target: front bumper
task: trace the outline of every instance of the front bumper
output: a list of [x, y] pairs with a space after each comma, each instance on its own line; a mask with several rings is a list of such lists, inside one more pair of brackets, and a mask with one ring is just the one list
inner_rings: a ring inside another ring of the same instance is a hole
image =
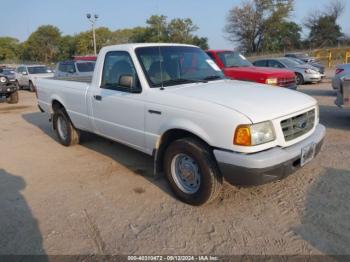
[[242, 186], [263, 184], [282, 179], [296, 171], [300, 167], [301, 153], [302, 148], [315, 142], [316, 146], [315, 157], [320, 152], [326, 132], [325, 126], [319, 124], [312, 135], [306, 139], [296, 144], [286, 148], [281, 148], [277, 147], [266, 151], [252, 154], [244, 154], [220, 150], [214, 150], [214, 154], [218, 163], [220, 170], [226, 181], [234, 185], [242, 185]]
[[17, 85], [15, 83], [9, 82], [5, 84], [0, 84], [0, 95], [6, 95], [14, 92], [18, 90]]
[[304, 74], [304, 82], [319, 82], [323, 79], [322, 78], [320, 74]]

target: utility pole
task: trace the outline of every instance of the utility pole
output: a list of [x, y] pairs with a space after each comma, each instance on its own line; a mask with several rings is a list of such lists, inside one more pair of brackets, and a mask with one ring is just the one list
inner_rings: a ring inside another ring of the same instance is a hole
[[94, 55], [97, 56], [96, 40], [95, 29], [96, 22], [99, 17], [97, 14], [95, 14], [92, 16], [89, 12], [86, 16], [87, 18], [90, 22], [92, 27], [93, 39], [94, 51]]

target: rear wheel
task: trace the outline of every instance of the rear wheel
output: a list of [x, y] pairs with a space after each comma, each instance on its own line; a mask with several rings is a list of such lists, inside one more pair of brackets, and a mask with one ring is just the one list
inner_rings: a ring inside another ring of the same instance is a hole
[[7, 103], [12, 104], [17, 104], [19, 100], [19, 96], [18, 91], [12, 93], [11, 94], [7, 99]]
[[201, 205], [212, 202], [219, 194], [222, 186], [222, 177], [209, 147], [197, 139], [191, 138], [185, 138], [174, 141], [166, 150], [164, 158], [164, 168], [165, 174], [173, 191], [177, 196], [180, 199], [186, 203], [193, 205]]
[[304, 83], [304, 78], [301, 74], [297, 73], [296, 76], [296, 84], [299, 85], [303, 85]]
[[79, 143], [79, 134], [78, 130], [74, 127], [71, 121], [66, 113], [64, 109], [59, 109], [55, 111], [53, 118], [53, 125], [60, 143], [65, 146], [71, 146]]
[[31, 81], [29, 83], [29, 91], [31, 92], [35, 92], [35, 87]]

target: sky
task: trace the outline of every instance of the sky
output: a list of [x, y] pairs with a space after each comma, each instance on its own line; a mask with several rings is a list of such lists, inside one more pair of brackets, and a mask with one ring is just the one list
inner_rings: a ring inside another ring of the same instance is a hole
[[[232, 48], [234, 45], [225, 39], [223, 30], [228, 12], [233, 7], [241, 4], [242, 0], [142, 0], [35, 0], [25, 1], [21, 0], [0, 0], [1, 8], [2, 13], [0, 17], [0, 36], [11, 36], [23, 41], [34, 31], [41, 25], [50, 24], [58, 27], [63, 34], [73, 34], [90, 29], [90, 25], [86, 17], [86, 12], [100, 15], [96, 26], [103, 26], [108, 27], [113, 30], [138, 26], [144, 26], [147, 18], [154, 14], [162, 14], [167, 16], [169, 20], [173, 18], [191, 18], [194, 23], [201, 28], [195, 33], [198, 35], [208, 37], [210, 48]], [[291, 16], [291, 20], [301, 25], [305, 17], [311, 12], [315, 10], [323, 10], [331, 0], [295, 0], [295, 9]], [[347, 4], [342, 17], [339, 21], [344, 33], [350, 35], [350, 1], [345, 1]]]

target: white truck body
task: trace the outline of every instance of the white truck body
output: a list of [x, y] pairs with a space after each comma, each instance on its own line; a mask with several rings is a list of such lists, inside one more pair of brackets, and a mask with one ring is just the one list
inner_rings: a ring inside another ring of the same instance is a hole
[[[53, 113], [53, 102], [58, 102], [63, 106], [74, 125], [78, 129], [88, 131], [127, 145], [157, 158], [157, 153], [161, 145], [163, 135], [172, 130], [182, 130], [190, 133], [199, 138], [212, 148], [214, 156], [220, 167], [220, 163], [232, 165], [236, 167], [254, 170], [282, 164], [291, 159], [301, 158], [302, 148], [310, 144], [321, 144], [325, 133], [324, 127], [319, 124], [318, 107], [316, 100], [300, 92], [258, 84], [224, 79], [205, 83], [199, 82], [169, 86], [162, 88], [152, 88], [147, 80], [141, 64], [135, 52], [136, 48], [156, 46], [154, 44], [129, 44], [106, 47], [101, 50], [97, 60], [93, 77], [91, 83], [50, 79], [37, 79], [38, 105], [51, 117]], [[142, 88], [142, 92], [136, 93], [100, 88], [106, 54], [114, 51], [128, 52], [132, 60]], [[271, 121], [276, 136], [273, 141], [254, 146], [244, 146], [233, 144], [233, 138], [236, 128], [241, 125], [247, 125], [264, 122]], [[293, 139], [287, 140], [281, 126], [281, 121], [291, 121], [300, 117], [305, 120], [308, 112], [313, 112], [312, 127], [305, 133]], [[186, 46], [184, 45], [160, 44], [159, 46]]]

